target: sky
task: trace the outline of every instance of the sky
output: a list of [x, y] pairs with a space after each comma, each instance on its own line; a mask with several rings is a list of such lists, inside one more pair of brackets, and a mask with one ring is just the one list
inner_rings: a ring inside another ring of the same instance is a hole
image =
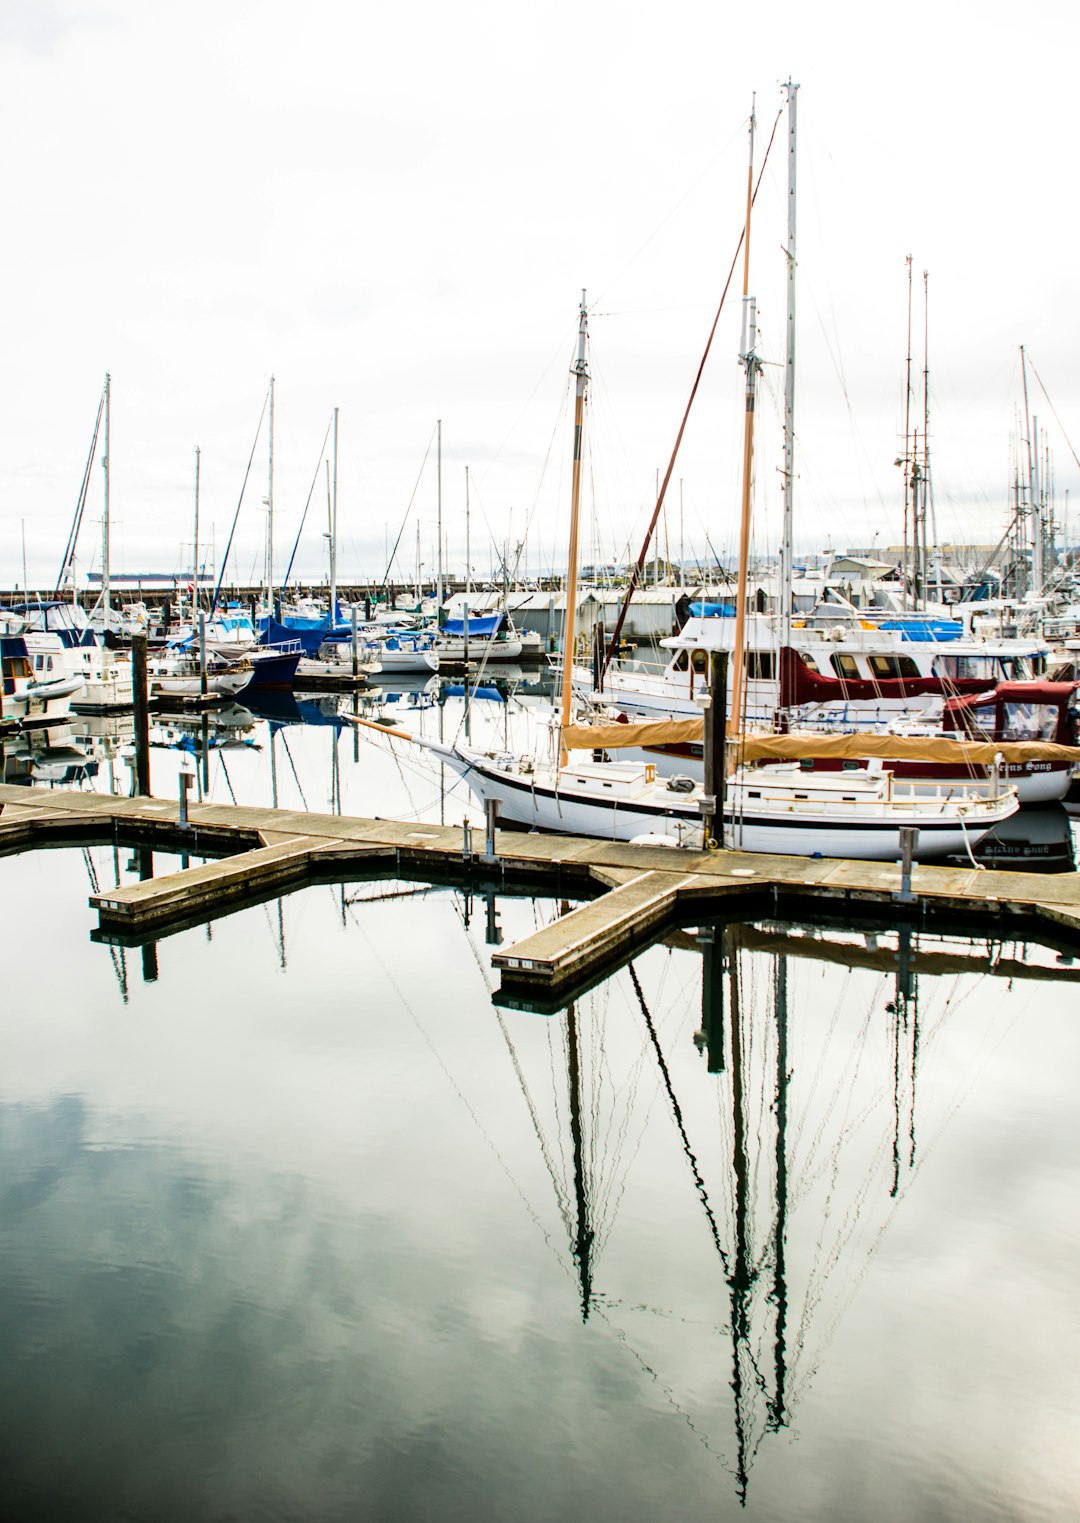
[[[778, 3], [738, 13], [698, 2], [632, 10], [609, 3], [347, 5], [331, 0], [146, 5], [135, 0], [5, 0], [0, 9], [2, 369], [0, 373], [0, 583], [22, 582], [23, 536], [30, 586], [54, 583], [76, 504], [105, 373], [111, 373], [112, 569], [175, 571], [191, 565], [195, 446], [200, 448], [200, 537], [223, 555], [271, 375], [275, 376], [275, 565], [280, 579], [312, 492], [296, 565], [306, 579], [325, 567], [327, 421], [339, 407], [338, 542], [342, 578], [380, 577], [399, 533], [398, 575], [431, 577], [437, 542], [436, 420], [442, 420], [442, 512], [449, 563], [465, 566], [467, 467], [470, 563], [484, 577], [502, 546], [530, 573], [564, 565], [569, 489], [568, 382], [581, 289], [588, 291], [591, 377], [583, 559], [623, 559], [640, 544], [743, 224], [749, 111], [756, 96], [758, 167], [791, 78], [799, 88], [795, 539], [800, 553], [900, 542], [908, 254], [914, 275], [914, 372], [923, 371], [923, 270], [927, 271], [932, 478], [939, 540], [993, 545], [1006, 530], [1025, 344], [1031, 411], [1045, 428], [1059, 513], [1079, 500], [1080, 384], [1073, 357], [1078, 214], [1070, 184], [1074, 129], [1071, 72], [1080, 23], [1065, 3], [910, 5], [871, 26], [865, 5]], [[741, 472], [740, 267], [668, 489], [664, 552], [702, 557], [734, 549]], [[765, 361], [755, 464], [755, 549], [771, 554], [779, 539], [787, 126], [781, 120], [754, 211], [750, 274]], [[256, 580], [263, 570], [268, 466], [265, 421], [239, 512], [228, 576]], [[77, 555], [82, 574], [99, 561], [104, 475], [95, 463]]]

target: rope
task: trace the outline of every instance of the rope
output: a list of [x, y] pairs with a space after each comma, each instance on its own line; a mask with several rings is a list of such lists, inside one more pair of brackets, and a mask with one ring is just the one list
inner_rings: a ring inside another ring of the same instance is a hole
[[[740, 233], [718, 307], [695, 378], [642, 547], [632, 573], [604, 659], [601, 671], [601, 681], [617, 650], [631, 599], [642, 575], [650, 543], [660, 516], [686, 428], [713, 342], [746, 235], [745, 225]], [[782, 106], [776, 116], [751, 200], [751, 206], [755, 203], [782, 113]]]

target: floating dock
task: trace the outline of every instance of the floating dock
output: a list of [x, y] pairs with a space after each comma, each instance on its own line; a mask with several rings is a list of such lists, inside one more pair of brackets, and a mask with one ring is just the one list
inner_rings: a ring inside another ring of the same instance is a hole
[[590, 984], [673, 926], [710, 921], [876, 919], [942, 933], [963, 929], [979, 935], [1030, 937], [1070, 952], [1080, 948], [1080, 873], [1031, 874], [916, 865], [906, 887], [897, 864], [633, 846], [587, 838], [498, 830], [489, 856], [482, 831], [444, 826], [216, 804], [192, 804], [184, 825], [178, 803], [154, 798], [0, 786], [0, 855], [40, 847], [117, 841], [209, 860], [90, 897], [100, 919], [95, 938], [137, 946], [314, 882], [388, 878], [450, 883], [580, 901], [554, 922], [515, 945], [493, 953], [505, 993], [554, 998]]

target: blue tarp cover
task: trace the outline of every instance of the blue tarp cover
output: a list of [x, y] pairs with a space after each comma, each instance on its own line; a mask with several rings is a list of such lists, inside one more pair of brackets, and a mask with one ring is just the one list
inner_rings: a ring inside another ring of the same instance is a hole
[[696, 617], [715, 617], [734, 618], [736, 612], [733, 604], [700, 601], [689, 604], [689, 615]]
[[917, 618], [913, 619], [896, 619], [880, 623], [881, 630], [900, 631], [904, 640], [915, 643], [927, 643], [948, 642], [962, 637], [964, 630], [963, 624], [959, 621], [937, 618]]
[[[468, 632], [470, 636], [487, 637], [496, 633], [503, 623], [505, 615], [501, 612], [485, 616], [470, 616], [468, 620]], [[456, 636], [464, 636], [466, 620], [462, 619], [446, 619], [441, 632]]]

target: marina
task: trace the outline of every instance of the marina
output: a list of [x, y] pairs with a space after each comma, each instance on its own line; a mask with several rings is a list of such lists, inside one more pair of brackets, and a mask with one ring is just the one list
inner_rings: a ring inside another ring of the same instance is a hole
[[607, 1523], [1073, 1523], [1078, 1516], [1080, 840], [1080, 398], [1069, 334], [1072, 17], [935, 16], [892, 28], [880, 65], [866, 69], [866, 14], [841, 0], [829, 11], [631, 17], [608, 5], [516, 15], [475, 7], [191, 9], [17, 4], [3, 15], [7, 319], [0, 482], [0, 1369], [0, 1519], [23, 1523]]

